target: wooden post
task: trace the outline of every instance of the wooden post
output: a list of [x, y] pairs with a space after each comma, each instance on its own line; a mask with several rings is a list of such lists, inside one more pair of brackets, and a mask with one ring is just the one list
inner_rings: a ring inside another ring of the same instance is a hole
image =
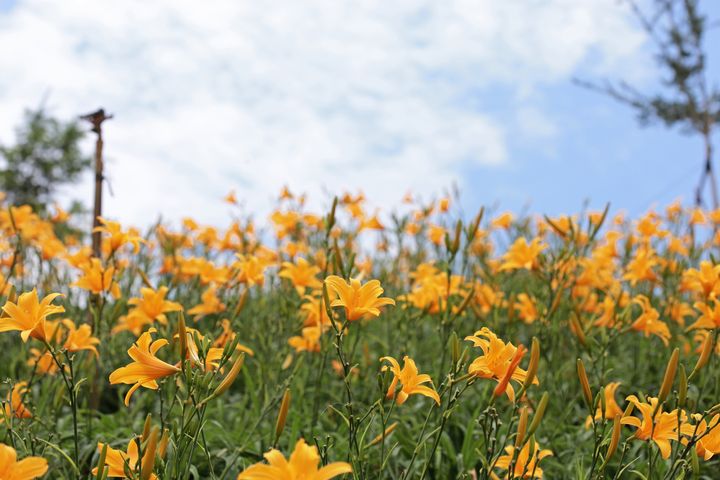
[[[92, 131], [97, 134], [95, 154], [95, 182], [94, 199], [93, 220], [92, 224], [93, 230], [100, 225], [98, 218], [102, 216], [102, 184], [104, 179], [103, 170], [104, 167], [102, 153], [103, 148], [102, 123], [106, 120], [113, 118], [113, 115], [106, 115], [104, 109], [101, 108], [95, 112], [79, 117], [89, 122], [93, 125]], [[97, 258], [101, 258], [101, 233], [92, 231], [92, 248], [93, 256]]]

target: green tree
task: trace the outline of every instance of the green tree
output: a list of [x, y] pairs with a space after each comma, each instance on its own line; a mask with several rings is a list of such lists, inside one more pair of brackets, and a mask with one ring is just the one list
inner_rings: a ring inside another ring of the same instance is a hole
[[718, 207], [718, 192], [713, 165], [713, 150], [712, 137], [715, 125], [720, 123], [720, 91], [717, 85], [711, 85], [708, 77], [707, 56], [704, 44], [708, 30], [713, 26], [699, 7], [699, 0], [652, 0], [644, 11], [634, 0], [625, 0], [641, 23], [655, 47], [655, 59], [663, 75], [659, 90], [652, 92], [643, 92], [623, 81], [615, 82], [607, 80], [601, 83], [577, 81], [580, 85], [602, 92], [634, 109], [642, 126], [659, 121], [668, 127], [679, 127], [682, 133], [697, 135], [703, 140], [704, 155], [700, 180], [695, 193], [696, 205], [702, 205], [704, 187], [709, 184], [713, 206]]
[[26, 111], [23, 123], [16, 131], [16, 144], [11, 146], [0, 144], [0, 190], [6, 193], [8, 200], [11, 204], [27, 204], [32, 206], [39, 212], [45, 212], [48, 204], [52, 201], [60, 186], [77, 181], [82, 173], [90, 166], [90, 158], [82, 153], [79, 144], [85, 133], [76, 122], [63, 122], [50, 116], [42, 108], [32, 111]]

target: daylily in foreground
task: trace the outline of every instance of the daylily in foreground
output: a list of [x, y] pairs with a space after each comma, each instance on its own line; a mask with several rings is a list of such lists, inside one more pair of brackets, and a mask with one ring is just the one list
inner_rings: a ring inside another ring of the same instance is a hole
[[[545, 449], [541, 450], [538, 444], [534, 443], [535, 448], [531, 456], [530, 452], [531, 442], [526, 442], [522, 449], [516, 455], [514, 446], [506, 446], [505, 449], [506, 454], [498, 458], [495, 467], [504, 470], [509, 470], [512, 461], [514, 456], [516, 456], [513, 471], [513, 478], [532, 479], [543, 477], [543, 471], [538, 465], [543, 458], [553, 455], [552, 451]], [[493, 478], [499, 478], [493, 474]], [[509, 478], [508, 474], [505, 478]]]
[[398, 382], [401, 384], [401, 389], [397, 393], [396, 403], [401, 406], [411, 394], [419, 394], [434, 399], [437, 404], [440, 405], [440, 398], [437, 392], [432, 388], [421, 384], [428, 383], [432, 384], [432, 380], [430, 376], [426, 374], [419, 374], [418, 369], [414, 361], [406, 355], [403, 360], [404, 364], [402, 369], [397, 361], [392, 357], [387, 356], [381, 358], [381, 361], [388, 361], [392, 366], [383, 366], [382, 370], [385, 371], [389, 370], [393, 373], [394, 377], [388, 389], [386, 396], [392, 399], [396, 394], [396, 390]]
[[44, 342], [49, 342], [51, 339], [45, 327], [47, 317], [51, 315], [64, 312], [64, 307], [51, 304], [54, 299], [62, 294], [57, 293], [53, 293], [46, 296], [40, 302], [35, 288], [31, 292], [27, 292], [20, 295], [16, 303], [9, 301], [2, 307], [3, 311], [8, 316], [0, 317], [0, 332], [15, 331], [20, 331], [22, 340], [26, 342], [30, 336]]
[[676, 441], [679, 435], [677, 429], [679, 423], [680, 425], [680, 434], [688, 435], [692, 435], [694, 427], [686, 423], [687, 415], [681, 410], [679, 418], [677, 410], [669, 412], [663, 412], [661, 406], [658, 410], [653, 418], [653, 413], [657, 405], [658, 399], [653, 397], [648, 397], [649, 403], [642, 402], [634, 395], [630, 395], [625, 399], [634, 405], [640, 412], [642, 416], [642, 420], [633, 416], [627, 416], [621, 419], [622, 424], [636, 427], [635, 438], [642, 440], [652, 440], [659, 447], [662, 457], [665, 459], [669, 458], [671, 451], [670, 440]]
[[295, 448], [288, 461], [279, 450], [273, 449], [263, 455], [269, 464], [258, 463], [249, 467], [239, 474], [236, 480], [328, 480], [343, 474], [352, 473], [352, 467], [346, 462], [335, 462], [319, 468], [320, 458], [317, 447], [307, 445], [303, 438], [296, 443]]
[[13, 448], [4, 444], [0, 444], [0, 479], [15, 480], [31, 480], [40, 477], [46, 473], [48, 469], [48, 463], [44, 458], [38, 457], [27, 457], [19, 461], [17, 459], [17, 453]]
[[138, 388], [143, 387], [158, 390], [157, 380], [174, 374], [180, 371], [178, 367], [169, 364], [157, 358], [156, 354], [159, 349], [168, 344], [167, 339], [160, 339], [153, 341], [151, 336], [156, 330], [151, 328], [140, 336], [128, 351], [129, 356], [135, 361], [124, 367], [118, 369], [111, 373], [109, 379], [111, 384], [121, 383], [126, 384], [134, 384], [127, 393], [124, 401], [127, 406], [132, 395]]
[[705, 460], [709, 460], [714, 456], [720, 454], [720, 414], [715, 414], [710, 420], [709, 422], [703, 419], [698, 426], [696, 435], [701, 436], [696, 445], [696, 449], [699, 456]]
[[[105, 464], [108, 468], [108, 473], [107, 477], [115, 477], [126, 478], [126, 466], [130, 471], [134, 471], [137, 465], [139, 457], [137, 440], [131, 439], [128, 444], [126, 452], [112, 448], [108, 446], [106, 454]], [[103, 443], [98, 443], [98, 451], [102, 452], [104, 445]], [[93, 476], [97, 475], [98, 467], [94, 467], [92, 471]], [[158, 479], [154, 474], [150, 474], [149, 479], [153, 480]], [[145, 465], [144, 460], [142, 465]]]
[[[506, 344], [491, 331], [486, 326], [474, 334], [476, 335], [466, 337], [465, 340], [472, 341], [475, 347], [479, 347], [483, 350], [483, 355], [475, 359], [468, 368], [468, 373], [479, 378], [492, 379], [501, 382], [511, 368], [513, 363], [513, 359], [518, 348], [509, 342]], [[521, 383], [525, 381], [527, 372], [517, 366], [510, 374], [511, 379]], [[510, 400], [514, 402], [515, 397], [515, 393], [512, 385], [508, 384], [505, 391]], [[532, 384], [539, 384], [537, 378], [534, 378]]]
[[[615, 394], [621, 382], [611, 382], [606, 385], [604, 390], [605, 406], [604, 418], [608, 420], [613, 420], [618, 415], [622, 415], [623, 411], [617, 403], [615, 399]], [[603, 410], [602, 405], [598, 405], [596, 412], [593, 418], [589, 416], [587, 417], [585, 425], [588, 429], [592, 424], [592, 420], [599, 420], [603, 418]]]

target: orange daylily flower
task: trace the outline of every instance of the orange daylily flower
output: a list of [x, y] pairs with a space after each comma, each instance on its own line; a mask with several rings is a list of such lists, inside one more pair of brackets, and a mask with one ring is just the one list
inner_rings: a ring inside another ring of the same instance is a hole
[[202, 293], [201, 297], [202, 303], [197, 305], [189, 310], [188, 310], [187, 314], [196, 316], [196, 320], [201, 317], [207, 315], [217, 313], [224, 311], [226, 307], [217, 296], [217, 288], [215, 285], [211, 285]]
[[238, 202], [235, 191], [231, 190], [223, 199], [225, 202], [233, 205], [237, 205], [239, 203]]
[[686, 423], [687, 415], [682, 410], [678, 421], [678, 411], [662, 412], [662, 406], [657, 407], [658, 399], [653, 397], [648, 397], [649, 403], [641, 402], [634, 394], [625, 398], [634, 405], [641, 413], [642, 419], [632, 416], [623, 417], [620, 422], [624, 425], [629, 425], [637, 429], [634, 435], [638, 439], [647, 441], [652, 440], [658, 447], [664, 460], [670, 457], [671, 449], [670, 441], [678, 440], [678, 423], [680, 423], [680, 433], [686, 435], [692, 435], [694, 427]]
[[[212, 371], [219, 368], [219, 362], [222, 358], [224, 350], [223, 348], [215, 347], [209, 347], [206, 353], [204, 365], [200, 355], [199, 350], [195, 340], [196, 335], [201, 342], [204, 337], [198, 330], [188, 327], [186, 330], [187, 348], [186, 357], [193, 366], [202, 366], [205, 371]], [[179, 338], [177, 333], [174, 338]]]
[[694, 307], [701, 312], [701, 314], [697, 321], [688, 327], [688, 330], [701, 329], [705, 329], [712, 330], [720, 327], [720, 301], [714, 298], [712, 300], [713, 305], [711, 306], [704, 302], [695, 302]]
[[380, 312], [380, 307], [387, 305], [396, 305], [393, 299], [385, 297], [380, 297], [384, 291], [378, 280], [370, 280], [362, 286], [359, 279], [351, 279], [349, 282], [338, 276], [332, 275], [324, 280], [330, 291], [335, 293], [337, 298], [331, 301], [330, 307], [344, 307], [346, 314], [346, 320], [352, 321], [371, 316], [379, 316]]
[[506, 212], [501, 214], [495, 218], [491, 222], [491, 228], [498, 228], [507, 230], [511, 225], [514, 219], [513, 213]]
[[331, 321], [327, 313], [322, 297], [317, 298], [311, 295], [304, 295], [304, 302], [300, 307], [301, 316], [304, 316], [304, 326], [319, 326], [328, 327], [331, 325]]
[[[622, 415], [623, 411], [617, 403], [615, 399], [615, 394], [621, 383], [619, 382], [609, 382], [604, 389], [605, 407], [605, 413], [604, 418], [608, 420], [613, 420], [618, 415]], [[599, 404], [593, 419], [598, 420], [603, 418], [602, 405]], [[588, 416], [585, 424], [586, 428], [590, 427], [592, 423], [592, 418]]]
[[63, 347], [68, 351], [73, 352], [84, 350], [88, 350], [94, 353], [97, 358], [99, 355], [96, 347], [101, 341], [97, 338], [92, 336], [92, 330], [89, 324], [83, 324], [77, 327], [73, 321], [65, 318], [62, 323], [68, 330], [68, 334]]
[[444, 242], [445, 237], [447, 230], [443, 227], [439, 225], [430, 225], [427, 233], [429, 238], [432, 243], [439, 246]]
[[128, 316], [139, 316], [142, 323], [149, 324], [156, 321], [164, 325], [168, 323], [165, 313], [183, 311], [182, 305], [176, 302], [166, 300], [165, 298], [168, 292], [168, 287], [163, 286], [156, 290], [145, 287], [141, 288], [141, 292], [142, 298], [133, 297], [128, 300], [128, 304], [135, 306], [128, 314]]
[[720, 265], [715, 265], [709, 261], [704, 260], [700, 262], [699, 269], [691, 268], [684, 271], [682, 277], [682, 286], [687, 289], [691, 290], [700, 294], [706, 298], [715, 297], [720, 291]]
[[537, 442], [533, 442], [535, 447], [532, 453], [530, 452], [531, 442], [526, 442], [520, 451], [516, 454], [516, 446], [505, 446], [505, 455], [500, 456], [496, 462], [494, 467], [504, 470], [509, 470], [510, 465], [514, 458], [513, 478], [522, 479], [539, 479], [543, 477], [543, 470], [537, 465], [541, 460], [549, 456], [553, 455], [552, 451], [540, 448]]
[[350, 464], [343, 462], [334, 462], [319, 468], [320, 458], [317, 447], [307, 445], [303, 438], [296, 443], [294, 451], [287, 461], [279, 450], [272, 449], [263, 455], [269, 464], [258, 463], [249, 467], [239, 474], [236, 480], [328, 480], [337, 476], [353, 472]]
[[500, 271], [523, 269], [532, 270], [538, 266], [538, 255], [548, 247], [538, 238], [534, 238], [529, 245], [524, 237], [519, 237], [510, 247], [503, 256], [503, 261], [500, 267]]
[[[8, 394], [4, 407], [6, 417], [25, 418], [31, 418], [33, 413], [24, 405], [22, 400], [28, 391], [27, 382], [17, 382]], [[0, 416], [0, 422], [5, 418]]]
[[311, 352], [320, 352], [320, 345], [319, 340], [322, 334], [322, 329], [319, 327], [304, 327], [301, 332], [301, 336], [293, 336], [288, 340], [288, 344], [294, 348], [298, 352], [306, 351]]
[[[403, 360], [404, 364], [401, 370], [399, 363], [392, 357], [386, 356], [379, 359], [382, 361], [388, 361], [391, 365], [382, 367], [382, 371], [391, 371], [394, 376], [386, 395], [387, 399], [396, 397], [396, 403], [401, 406], [411, 394], [419, 394], [433, 399], [439, 406], [440, 402], [440, 398], [433, 386], [431, 377], [426, 374], [419, 374], [418, 369], [414, 361], [406, 355]], [[396, 393], [398, 382], [402, 388]], [[421, 384], [430, 383], [430, 387]]]
[[238, 255], [238, 260], [236, 263], [239, 273], [237, 278], [239, 282], [244, 283], [251, 287], [255, 285], [262, 285], [264, 282], [264, 272], [266, 265], [258, 257], [251, 255], [246, 256]]
[[[507, 344], [499, 338], [491, 331], [486, 327], [484, 327], [472, 336], [465, 337], [465, 340], [472, 341], [475, 347], [479, 347], [483, 350], [483, 355], [475, 359], [468, 368], [468, 373], [479, 378], [492, 379], [501, 382], [511, 368], [513, 358], [516, 354], [518, 348], [509, 342]], [[521, 383], [525, 381], [527, 372], [518, 366], [511, 374], [511, 379]], [[508, 383], [506, 392], [510, 400], [514, 402], [515, 398], [515, 393], [512, 385]], [[539, 381], [535, 377], [532, 384], [539, 384]]]
[[159, 388], [156, 380], [178, 373], [180, 369], [157, 358], [156, 354], [159, 349], [168, 344], [167, 339], [160, 339], [153, 341], [151, 334], [157, 332], [153, 327], [140, 336], [130, 348], [127, 354], [135, 361], [126, 366], [119, 368], [110, 374], [109, 380], [111, 384], [134, 384], [125, 396], [125, 405], [127, 406], [132, 395], [138, 388], [143, 387], [155, 390]]
[[703, 419], [698, 426], [696, 433], [697, 436], [701, 436], [696, 445], [696, 449], [699, 456], [705, 460], [709, 460], [714, 456], [720, 454], [720, 414], [715, 414], [710, 420], [709, 422]]
[[48, 294], [40, 302], [35, 288], [31, 292], [27, 292], [20, 295], [16, 304], [8, 300], [2, 308], [6, 315], [0, 318], [0, 332], [15, 331], [20, 331], [22, 340], [27, 343], [28, 338], [32, 337], [46, 343], [52, 340], [52, 334], [55, 330], [46, 328], [46, 320], [48, 316], [55, 314], [65, 312], [64, 307], [56, 305], [50, 303], [61, 294], [57, 293]]
[[[220, 348], [224, 348], [227, 344], [233, 342], [237, 334], [232, 330], [231, 324], [229, 319], [222, 319], [221, 326], [223, 330], [216, 338], [213, 344], [213, 346]], [[253, 356], [254, 354], [253, 350], [246, 346], [239, 343], [238, 342], [235, 349], [244, 352], [250, 356]]]
[[278, 276], [290, 280], [295, 287], [299, 295], [303, 295], [307, 288], [316, 289], [322, 287], [322, 283], [315, 276], [321, 271], [319, 267], [310, 264], [306, 259], [299, 257], [295, 263], [289, 262], [284, 262]]
[[45, 458], [31, 456], [18, 461], [16, 450], [6, 444], [0, 444], [0, 479], [15, 480], [31, 480], [42, 476], [48, 471], [48, 462]]
[[628, 263], [626, 267], [626, 272], [622, 279], [628, 280], [633, 287], [639, 282], [645, 280], [650, 281], [655, 281], [659, 278], [653, 268], [659, 264], [658, 258], [652, 248], [646, 247], [642, 247], [637, 250], [634, 257]]
[[[105, 463], [102, 467], [108, 467], [108, 472], [107, 477], [114, 478], [126, 478], [126, 467], [133, 471], [137, 468], [139, 458], [138, 445], [136, 439], [131, 439], [128, 444], [126, 452], [108, 446], [106, 453]], [[101, 452], [106, 444], [98, 443], [98, 451]], [[148, 480], [156, 480], [157, 476], [151, 473]], [[91, 471], [94, 476], [98, 474], [98, 466]], [[142, 459], [142, 465], [145, 465], [145, 459]]]
[[104, 247], [110, 251], [110, 253], [115, 252], [126, 244], [132, 244], [134, 253], [138, 253], [140, 244], [146, 242], [132, 229], [124, 231], [119, 222], [113, 221], [98, 217], [101, 226], [95, 227], [92, 232], [100, 232], [106, 234]]
[[646, 337], [653, 334], [659, 337], [667, 346], [671, 335], [667, 324], [663, 321], [659, 319], [659, 313], [652, 306], [649, 299], [643, 295], [638, 295], [633, 299], [633, 303], [640, 305], [642, 309], [641, 315], [635, 320], [631, 326], [633, 330], [643, 332]]
[[114, 298], [120, 298], [120, 291], [119, 284], [113, 278], [115, 271], [115, 267], [109, 266], [106, 269], [98, 258], [92, 258], [89, 264], [85, 264], [80, 267], [83, 273], [77, 281], [70, 285], [87, 290], [95, 295], [99, 295], [105, 292], [110, 292]]
[[524, 323], [529, 324], [533, 323], [540, 316], [534, 299], [525, 293], [520, 293], [517, 297], [516, 301], [513, 307], [517, 312], [519, 317]]
[[37, 372], [41, 374], [53, 375], [58, 372], [58, 367], [49, 351], [42, 352], [36, 348], [29, 349], [30, 357], [27, 362], [28, 365], [32, 367]]

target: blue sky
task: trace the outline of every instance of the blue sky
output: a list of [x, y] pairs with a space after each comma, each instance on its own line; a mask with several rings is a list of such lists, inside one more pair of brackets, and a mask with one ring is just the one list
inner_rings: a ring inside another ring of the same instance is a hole
[[[208, 223], [224, 223], [228, 212], [219, 199], [233, 188], [249, 210], [266, 212], [281, 185], [308, 192], [318, 209], [328, 201], [328, 192], [363, 189], [374, 206], [395, 205], [409, 188], [429, 198], [456, 182], [462, 190], [464, 210], [473, 211], [481, 205], [554, 214], [577, 212], [587, 199], [595, 209], [607, 203], [634, 214], [681, 197], [689, 201], [700, 174], [702, 156], [701, 141], [661, 127], [640, 128], [629, 108], [571, 84], [572, 77], [626, 79], [645, 89], [655, 87], [657, 75], [645, 34], [630, 14], [615, 0], [430, 1], [364, 2], [309, 0], [305, 2], [280, 1], [273, 10], [251, 3], [222, 0], [206, 5], [184, 0], [105, 2], [85, 0], [0, 0], [0, 141], [9, 141], [23, 110], [48, 94], [48, 108], [67, 119], [101, 105], [116, 114], [106, 133], [108, 171], [113, 193], [106, 202], [108, 216], [142, 225], [161, 213], [172, 220], [189, 213]], [[707, 42], [713, 81], [720, 82], [720, 36], [716, 28]], [[91, 199], [90, 178], [65, 192], [66, 197]], [[705, 0], [712, 18], [720, 18], [719, 2]]]

